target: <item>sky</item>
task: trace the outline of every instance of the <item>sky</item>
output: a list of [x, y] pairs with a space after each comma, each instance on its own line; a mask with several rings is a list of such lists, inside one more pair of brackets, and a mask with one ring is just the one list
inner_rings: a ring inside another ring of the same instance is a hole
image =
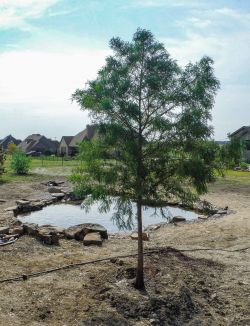
[[215, 140], [227, 140], [227, 134], [234, 131], [244, 125], [250, 125], [250, 1], [246, 0], [95, 0], [0, 0], [0, 139], [11, 133], [16, 138], [23, 139], [31, 133], [39, 133], [59, 141], [63, 135], [74, 135], [85, 128], [90, 121], [86, 112], [82, 112], [76, 104], [71, 102], [71, 95], [78, 88], [84, 88], [87, 81], [95, 78], [99, 69], [105, 64], [105, 57], [110, 54], [109, 41], [114, 35], [129, 41], [138, 27], [151, 30], [157, 40], [162, 42], [171, 56], [183, 67], [190, 62], [197, 62], [204, 54], [213, 58], [216, 77], [220, 80], [221, 86], [215, 101], [215, 105], [212, 114]]

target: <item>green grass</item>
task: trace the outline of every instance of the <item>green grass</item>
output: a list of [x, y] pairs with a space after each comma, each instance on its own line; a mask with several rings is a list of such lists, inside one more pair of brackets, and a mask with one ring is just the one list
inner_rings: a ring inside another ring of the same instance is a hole
[[225, 174], [224, 178], [229, 181], [233, 183], [248, 184], [250, 187], [250, 172], [246, 172], [230, 170], [227, 170], [223, 173]]
[[[0, 177], [0, 183], [10, 182], [15, 181], [31, 181], [36, 180], [43, 179], [45, 174], [51, 175], [59, 173], [59, 175], [66, 175], [70, 174], [71, 168], [77, 167], [78, 163], [77, 159], [73, 158], [68, 158], [70, 159], [65, 158], [46, 156], [48, 157], [39, 157], [31, 158], [31, 167], [29, 175], [17, 175], [12, 172], [11, 167], [11, 157], [12, 156], [8, 155], [4, 165], [5, 169], [5, 173]], [[40, 170], [44, 173], [40, 173], [39, 169]]]

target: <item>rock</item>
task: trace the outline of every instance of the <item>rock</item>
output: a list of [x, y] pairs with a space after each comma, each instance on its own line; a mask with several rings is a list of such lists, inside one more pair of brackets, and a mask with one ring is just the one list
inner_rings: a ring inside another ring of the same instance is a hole
[[3, 199], [0, 198], [0, 203], [6, 203], [7, 201]]
[[8, 234], [9, 232], [9, 227], [5, 226], [4, 227], [0, 227], [0, 234]]
[[155, 231], [161, 227], [163, 225], [161, 224], [152, 224], [154, 225], [150, 225], [144, 230], [151, 231]]
[[46, 230], [42, 229], [39, 229], [38, 231], [37, 238], [45, 244], [52, 245], [59, 245], [59, 235], [54, 233], [55, 232], [50, 232]]
[[21, 201], [17, 201], [17, 206], [13, 211], [15, 215], [17, 215], [23, 213], [35, 211], [40, 210], [44, 207], [44, 203], [41, 201], [32, 202], [28, 201], [20, 200]]
[[51, 196], [57, 199], [61, 199], [64, 198], [65, 194], [61, 192], [59, 193], [51, 193]]
[[79, 241], [82, 241], [87, 234], [95, 232], [100, 233], [102, 239], [108, 239], [107, 229], [102, 226], [98, 224], [84, 223], [86, 224], [82, 224], [70, 227], [69, 228], [65, 230], [65, 236], [69, 239], [75, 239]]
[[171, 219], [171, 223], [174, 223], [185, 222], [186, 220], [187, 219], [181, 216], [175, 216]]
[[23, 224], [23, 233], [31, 236], [36, 236], [38, 233], [38, 225], [34, 223], [27, 223]]
[[215, 214], [210, 217], [214, 218], [218, 218], [221, 217], [221, 214]]
[[[149, 234], [145, 232], [144, 233], [143, 231], [142, 236], [143, 241], [149, 241]], [[133, 232], [130, 236], [131, 239], [134, 240], [138, 240], [138, 234], [137, 232]]]
[[219, 210], [218, 209], [217, 214], [224, 215], [222, 214], [227, 214], [228, 213], [227, 210]]
[[14, 227], [21, 226], [22, 224], [23, 223], [19, 220], [16, 220], [12, 225], [12, 229]]
[[58, 193], [62, 193], [62, 190], [59, 188], [53, 187], [49, 187], [48, 190], [49, 193], [54, 194]]
[[208, 216], [204, 215], [200, 215], [199, 217], [198, 215], [198, 219], [204, 220], [208, 219]]
[[21, 206], [25, 206], [30, 205], [30, 201], [28, 200], [23, 199], [21, 200], [17, 200], [16, 203], [19, 207], [19, 204]]
[[94, 232], [92, 233], [90, 233], [86, 234], [83, 240], [83, 244], [86, 246], [91, 245], [96, 245], [100, 246], [102, 245], [102, 241], [103, 241], [101, 237], [100, 233]]
[[12, 235], [4, 235], [4, 237], [2, 239], [5, 241], [11, 241], [15, 239], [16, 238]]
[[63, 238], [64, 237], [64, 233], [65, 229], [61, 227], [54, 226], [48, 225], [44, 225], [40, 227], [39, 227], [38, 231], [38, 235], [40, 233], [44, 233], [44, 234], [46, 233], [52, 235], [56, 235], [60, 238]]
[[23, 227], [21, 226], [18, 226], [14, 227], [9, 230], [9, 234], [14, 235], [19, 235], [19, 236], [23, 234]]
[[17, 208], [17, 206], [11, 206], [13, 207], [9, 207], [5, 209], [4, 208], [4, 212], [15, 211]]

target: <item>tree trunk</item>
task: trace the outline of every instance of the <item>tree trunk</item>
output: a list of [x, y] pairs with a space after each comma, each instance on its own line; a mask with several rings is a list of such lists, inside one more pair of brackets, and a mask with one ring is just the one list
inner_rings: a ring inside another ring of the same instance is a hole
[[143, 247], [142, 228], [142, 207], [140, 199], [137, 203], [137, 214], [138, 234], [138, 252], [137, 271], [135, 287], [138, 289], [144, 289], [144, 280], [143, 261]]

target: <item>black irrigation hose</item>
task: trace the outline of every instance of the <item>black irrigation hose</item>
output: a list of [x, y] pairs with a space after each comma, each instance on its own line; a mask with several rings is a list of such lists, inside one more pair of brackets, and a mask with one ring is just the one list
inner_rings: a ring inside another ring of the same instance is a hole
[[[70, 264], [55, 268], [33, 273], [20, 275], [15, 277], [3, 279], [0, 279], [0, 283], [2, 283], [14, 281], [26, 280], [31, 277], [35, 277], [46, 274], [61, 270], [63, 270], [80, 266], [102, 262], [118, 259], [124, 258], [128, 258], [137, 256], [137, 252], [136, 254], [123, 255], [93, 260], [80, 262], [78, 263]], [[216, 249], [209, 248], [205, 248], [183, 249], [177, 249], [170, 247], [161, 247], [157, 248], [147, 249], [146, 250], [143, 255], [150, 255], [154, 253], [157, 253], [167, 251], [171, 251], [173, 252], [178, 251], [182, 252], [203, 251], [214, 251], [233, 252], [237, 252], [244, 251], [248, 249], [250, 249], [250, 247], [241, 248], [241, 249], [230, 250], [215, 248]]]

